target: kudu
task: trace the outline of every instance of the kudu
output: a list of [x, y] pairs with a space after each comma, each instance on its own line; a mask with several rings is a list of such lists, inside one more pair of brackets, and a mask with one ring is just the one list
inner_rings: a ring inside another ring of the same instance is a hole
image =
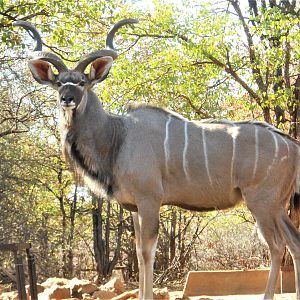
[[[297, 188], [299, 157], [299, 143], [279, 130], [265, 123], [254, 121], [231, 122], [227, 121], [205, 121], [197, 122], [189, 121], [178, 115], [162, 109], [148, 106], [142, 106], [131, 110], [124, 116], [118, 116], [104, 111], [100, 101], [92, 90], [93, 86], [106, 78], [117, 53], [112, 47], [113, 34], [124, 24], [133, 23], [133, 20], [124, 20], [116, 24], [108, 36], [108, 44], [111, 48], [94, 52], [84, 57], [74, 69], [68, 69], [62, 60], [54, 54], [43, 52], [36, 52], [35, 57], [28, 63], [33, 76], [39, 83], [48, 85], [58, 91], [58, 104], [61, 114], [62, 149], [65, 155], [93, 192], [99, 193], [103, 188], [122, 205], [133, 213], [139, 269], [139, 299], [152, 299], [153, 277], [153, 265], [158, 234], [159, 218], [159, 210], [162, 205], [173, 205], [196, 211], [205, 211], [231, 208], [243, 199], [254, 216], [261, 232], [269, 247], [271, 255], [271, 268], [265, 292], [264, 299], [273, 299], [275, 287], [286, 242], [292, 255], [295, 267], [297, 299], [300, 299], [300, 235], [285, 211]], [[90, 64], [89, 74], [84, 72]], [[52, 66], [57, 70], [58, 74], [53, 71]]]

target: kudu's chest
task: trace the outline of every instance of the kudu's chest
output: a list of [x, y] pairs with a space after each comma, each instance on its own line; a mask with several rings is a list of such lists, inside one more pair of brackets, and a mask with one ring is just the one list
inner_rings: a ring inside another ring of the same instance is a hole
[[90, 138], [86, 136], [81, 136], [78, 132], [71, 130], [66, 130], [65, 135], [64, 133], [65, 138], [63, 141], [63, 151], [66, 158], [73, 168], [78, 177], [95, 193], [99, 194], [105, 192], [110, 195], [113, 194], [114, 184], [113, 174], [109, 156], [107, 151], [102, 151], [101, 147], [97, 147], [95, 143], [91, 143]]

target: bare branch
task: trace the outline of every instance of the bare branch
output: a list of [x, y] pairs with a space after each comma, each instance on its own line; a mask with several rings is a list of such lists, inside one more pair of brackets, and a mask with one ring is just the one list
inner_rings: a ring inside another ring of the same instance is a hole
[[211, 114], [210, 116], [209, 113], [204, 110], [203, 111], [202, 105], [199, 107], [198, 107], [192, 102], [191, 98], [186, 95], [182, 94], [178, 94], [180, 95], [176, 95], [179, 97], [185, 99], [192, 108], [196, 114], [197, 113], [200, 117], [209, 118], [211, 118]]
[[205, 55], [216, 65], [224, 69], [224, 71], [232, 76], [236, 82], [238, 82], [249, 94], [253, 99], [255, 99], [258, 104], [261, 105], [261, 99], [259, 95], [240, 77], [232, 67], [225, 64], [212, 55], [204, 51]]
[[246, 22], [239, 5], [238, 1], [233, 0], [229, 0], [236, 12], [242, 24], [247, 40], [248, 44], [249, 58], [252, 65], [252, 72], [254, 75], [257, 84], [259, 88], [262, 92], [266, 91], [266, 87], [263, 81], [260, 69], [258, 67], [256, 61], [256, 57], [255, 48], [252, 36], [250, 32], [250, 30]]
[[2, 132], [0, 132], [0, 138], [1, 138], [8, 135], [12, 134], [16, 134], [17, 132], [17, 134], [24, 133], [28, 132], [28, 130], [22, 130], [14, 129], [10, 129]]
[[288, 41], [286, 41], [285, 46], [285, 55], [284, 70], [284, 74], [285, 84], [287, 88], [289, 88], [291, 87], [290, 76], [290, 61], [291, 57], [290, 48], [290, 42]]

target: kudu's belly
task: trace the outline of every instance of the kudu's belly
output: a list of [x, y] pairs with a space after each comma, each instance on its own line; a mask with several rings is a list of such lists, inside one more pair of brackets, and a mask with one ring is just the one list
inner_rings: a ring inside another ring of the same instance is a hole
[[196, 211], [208, 211], [222, 209], [226, 209], [234, 206], [238, 204], [243, 199], [241, 191], [239, 187], [232, 188], [229, 184], [225, 183], [218, 182], [211, 185], [209, 183], [201, 184], [190, 184], [188, 183], [179, 185], [165, 186], [165, 193], [164, 198], [162, 202], [163, 205], [174, 205], [186, 209]]

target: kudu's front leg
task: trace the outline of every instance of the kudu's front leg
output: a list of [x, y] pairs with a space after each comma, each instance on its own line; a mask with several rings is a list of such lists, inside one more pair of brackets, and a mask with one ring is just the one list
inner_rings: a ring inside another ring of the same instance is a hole
[[153, 267], [154, 261], [157, 242], [159, 222], [159, 214], [160, 202], [157, 203], [148, 199], [140, 202], [138, 206], [138, 212], [133, 214], [134, 225], [136, 236], [136, 244], [137, 254], [139, 265], [139, 299], [153, 299]]

